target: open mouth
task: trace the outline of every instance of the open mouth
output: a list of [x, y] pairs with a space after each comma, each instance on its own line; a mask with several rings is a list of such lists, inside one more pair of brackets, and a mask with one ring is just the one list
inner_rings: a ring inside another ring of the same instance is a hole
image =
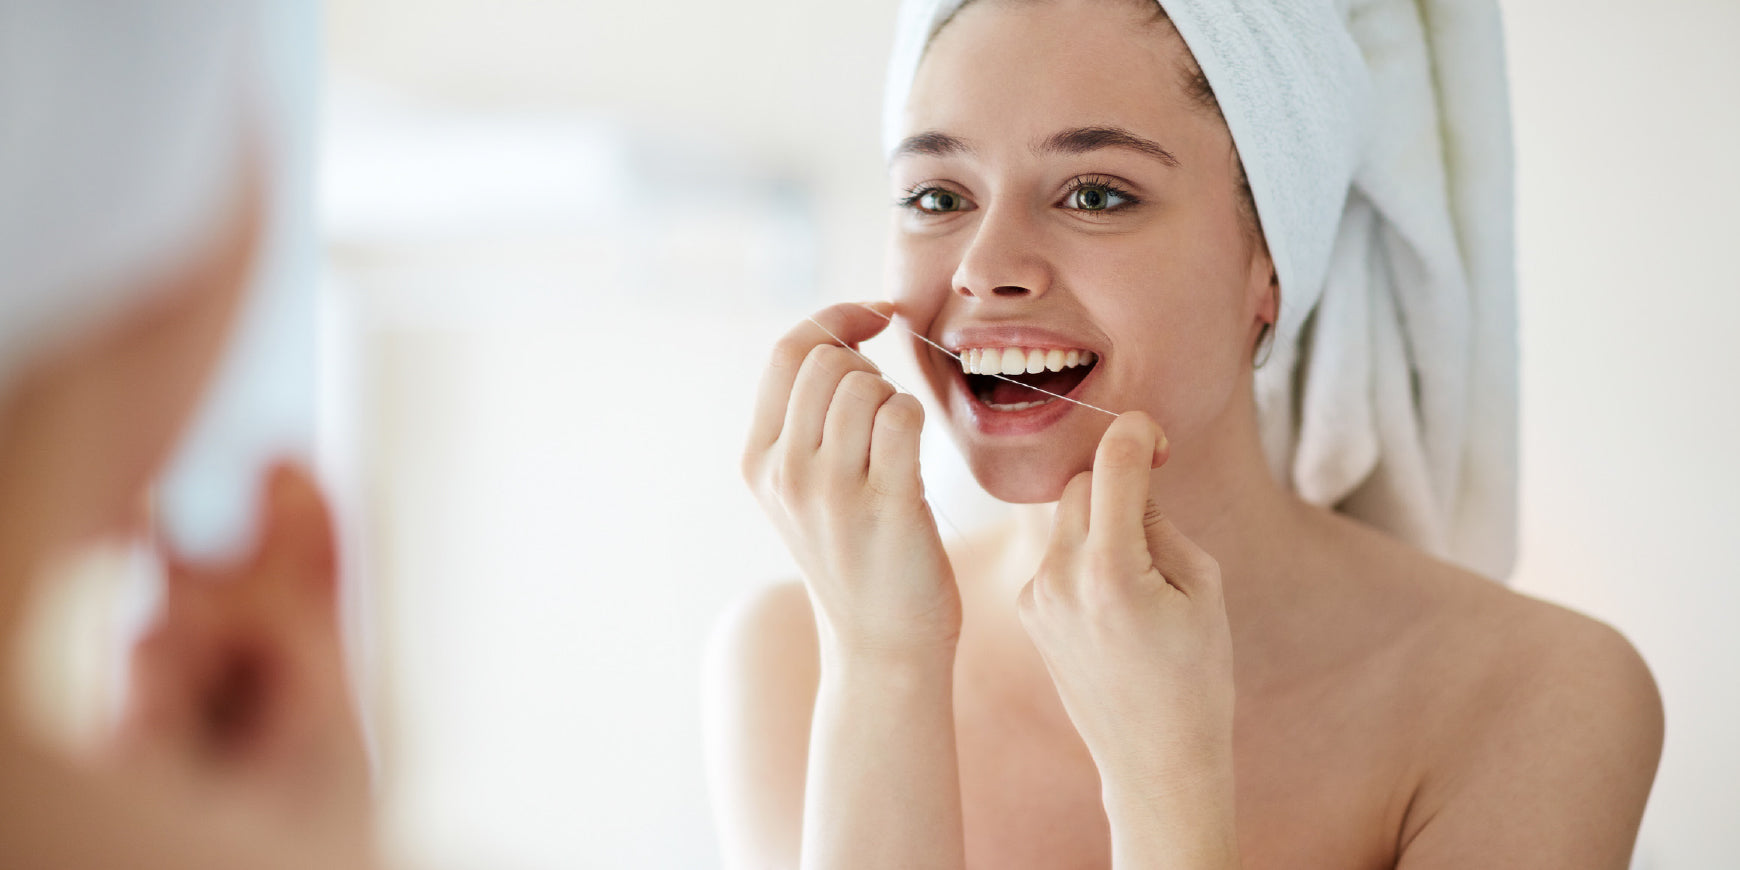
[[1027, 410], [1057, 401], [1057, 396], [1069, 396], [1087, 377], [1098, 361], [1097, 355], [1087, 350], [1053, 348], [985, 347], [961, 349], [960, 359], [968, 390], [980, 402], [993, 411], [1012, 412]]

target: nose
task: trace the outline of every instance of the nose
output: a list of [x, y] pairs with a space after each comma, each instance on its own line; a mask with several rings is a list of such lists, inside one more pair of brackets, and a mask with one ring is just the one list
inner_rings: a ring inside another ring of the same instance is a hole
[[953, 289], [958, 295], [986, 300], [993, 298], [1036, 298], [1048, 291], [1052, 280], [1051, 268], [1043, 254], [1043, 247], [1033, 220], [1020, 209], [991, 207], [986, 209], [952, 277]]

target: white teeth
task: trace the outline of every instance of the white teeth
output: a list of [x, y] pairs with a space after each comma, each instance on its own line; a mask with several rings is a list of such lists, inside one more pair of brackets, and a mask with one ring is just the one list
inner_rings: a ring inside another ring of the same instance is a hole
[[994, 411], [1005, 412], [1019, 411], [1047, 404], [1056, 400], [1049, 398], [1039, 400], [1009, 404], [986, 403], [987, 407]]
[[1036, 374], [1047, 370], [1055, 372], [1080, 365], [1092, 364], [1097, 358], [1092, 352], [1080, 350], [1047, 349], [1011, 347], [992, 347], [988, 348], [966, 348], [958, 352], [963, 372], [970, 374], [1009, 376], [1023, 374]]

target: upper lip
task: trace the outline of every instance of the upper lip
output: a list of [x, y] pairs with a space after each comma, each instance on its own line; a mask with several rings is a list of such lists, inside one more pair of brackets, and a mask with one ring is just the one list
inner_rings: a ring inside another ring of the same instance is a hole
[[1045, 327], [1005, 324], [961, 327], [952, 327], [943, 331], [940, 344], [951, 352], [958, 354], [963, 350], [971, 348], [1005, 348], [1010, 347], [1069, 350], [1073, 349], [1090, 350], [1098, 354], [1100, 350], [1083, 341]]

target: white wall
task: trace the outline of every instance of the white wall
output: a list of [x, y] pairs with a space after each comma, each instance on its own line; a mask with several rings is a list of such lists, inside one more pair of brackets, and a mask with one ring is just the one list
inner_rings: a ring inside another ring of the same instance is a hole
[[1740, 636], [1732, 622], [1740, 604], [1740, 350], [1733, 337], [1740, 318], [1740, 277], [1730, 259], [1740, 232], [1740, 61], [1732, 46], [1740, 30], [1740, 5], [1726, 0], [1670, 0], [1648, 4], [1563, 0], [1506, 3], [1517, 124], [1523, 387], [1523, 549], [1517, 587], [1602, 618], [1626, 632], [1655, 672], [1666, 705], [1667, 735], [1661, 768], [1636, 855], [1638, 867], [1668, 870], [1740, 866], [1740, 744]]
[[[585, 315], [558, 307], [473, 323], [362, 319], [373, 490], [375, 567], [387, 589], [388, 662], [396, 674], [393, 782], [409, 851], [464, 867], [701, 867], [713, 860], [699, 758], [697, 662], [704, 629], [725, 601], [790, 567], [734, 477], [735, 454], [763, 349], [800, 312], [827, 300], [877, 295], [886, 200], [875, 143], [881, 73], [894, 4], [753, 0], [735, 3], [543, 3], [532, 0], [329, 0], [332, 68], [463, 114], [529, 110], [671, 136], [815, 191], [815, 290], [724, 299], [703, 279], [675, 282], [666, 296], [621, 295]], [[1668, 747], [1637, 855], [1639, 867], [1693, 870], [1740, 864], [1740, 792], [1740, 635], [1726, 623], [1740, 608], [1740, 460], [1733, 324], [1740, 322], [1740, 281], [1725, 257], [1739, 235], [1740, 63], [1725, 44], [1740, 32], [1740, 5], [1722, 0], [1517, 0], [1507, 3], [1518, 141], [1523, 364], [1523, 555], [1517, 587], [1608, 620], [1631, 637], [1654, 668], [1668, 706]], [[372, 259], [367, 244], [344, 250], [340, 272], [365, 308], [384, 298], [413, 299], [434, 288], [482, 303], [545, 272], [584, 291], [588, 254], [563, 235], [456, 254], [449, 244]]]

